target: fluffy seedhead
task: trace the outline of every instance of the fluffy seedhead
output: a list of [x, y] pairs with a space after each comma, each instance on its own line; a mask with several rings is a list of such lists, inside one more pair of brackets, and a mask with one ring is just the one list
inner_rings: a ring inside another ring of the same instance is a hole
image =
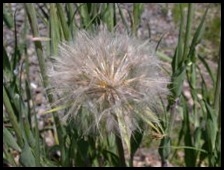
[[70, 43], [66, 42], [62, 43], [59, 47], [59, 52], [58, 56], [54, 58], [54, 62], [49, 67], [49, 75], [53, 94], [58, 98], [54, 104], [54, 107], [63, 105], [68, 107], [64, 118], [72, 118], [73, 121], [83, 133], [106, 132], [123, 132], [129, 135], [135, 130], [142, 128], [142, 123], [151, 124], [160, 123], [152, 111], [151, 107], [156, 107], [155, 103], [158, 101], [158, 96], [167, 91], [166, 87], [167, 81], [161, 74], [158, 60], [154, 53], [154, 44], [147, 42], [143, 42], [127, 35], [115, 33], [111, 33], [106, 29], [102, 29], [96, 33], [89, 33], [85, 31], [78, 31], [74, 41]]

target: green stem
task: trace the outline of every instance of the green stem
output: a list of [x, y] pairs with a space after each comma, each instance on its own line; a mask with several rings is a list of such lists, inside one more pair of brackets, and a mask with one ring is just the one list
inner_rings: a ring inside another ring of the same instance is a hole
[[10, 121], [15, 132], [16, 138], [17, 136], [19, 146], [21, 147], [23, 146], [23, 142], [21, 129], [17, 121], [17, 119], [14, 113], [12, 106], [10, 102], [10, 100], [8, 96], [4, 85], [3, 86], [3, 101], [5, 108], [7, 111]]
[[116, 139], [116, 143], [119, 156], [120, 160], [120, 166], [125, 167], [126, 167], [125, 159], [124, 150], [122, 142], [121, 137], [117, 135], [115, 135]]
[[142, 3], [136, 3], [134, 4], [133, 5], [133, 15], [131, 16], [133, 16], [132, 20], [133, 18], [132, 33], [133, 35], [137, 36], [137, 29], [140, 23], [140, 18], [143, 10], [143, 6], [144, 7]]
[[[48, 87], [49, 81], [48, 83], [48, 78], [46, 72], [46, 67], [44, 58], [43, 54], [43, 50], [42, 45], [40, 41], [35, 41], [34, 43], [36, 50], [37, 55], [41, 73], [42, 77], [43, 84], [45, 88]], [[56, 143], [59, 139], [59, 144], [61, 149], [62, 165], [64, 165], [66, 161], [66, 157], [65, 154], [63, 130], [61, 125], [60, 120], [57, 114], [53, 114], [54, 122], [55, 120], [56, 130], [55, 128], [56, 133], [54, 134], [56, 134], [55, 139], [56, 137]], [[35, 9], [32, 3], [25, 3], [25, 9], [28, 16], [28, 17], [33, 34], [34, 37], [39, 37], [38, 23], [37, 20]], [[52, 94], [51, 96], [48, 90], [47, 92], [47, 96], [50, 103], [54, 102], [53, 101], [53, 99]]]
[[183, 56], [185, 60], [187, 56], [187, 52], [189, 48], [189, 42], [191, 34], [192, 16], [193, 18], [193, 4], [191, 3], [189, 3], [188, 8], [188, 14], [187, 19], [186, 32], [185, 36], [184, 49]]
[[70, 33], [68, 25], [66, 22], [66, 17], [64, 13], [62, 5], [60, 3], [56, 3], [56, 6], [57, 12], [59, 16], [60, 22], [61, 20], [61, 25], [64, 35], [66, 41], [69, 41], [70, 39]]
[[[45, 87], [47, 87], [48, 83], [48, 78], [46, 72], [45, 60], [44, 59], [42, 45], [40, 41], [34, 41], [35, 46], [37, 55], [40, 68], [41, 73], [44, 86]], [[25, 6], [26, 13], [27, 13], [30, 24], [33, 34], [34, 37], [39, 37], [38, 23], [37, 21], [35, 9], [32, 3], [26, 3]]]
[[[122, 138], [121, 134], [120, 130], [121, 132], [120, 126], [117, 133], [119, 134], [115, 134], [115, 137], [117, 149], [120, 160], [120, 166], [125, 167], [126, 167], [125, 157], [124, 153], [124, 149], [122, 141], [121, 137]], [[116, 114], [114, 115], [115, 119], [118, 123], [119, 124], [118, 116]]]
[[220, 43], [219, 56], [219, 60], [217, 74], [216, 87], [214, 97], [214, 108], [217, 113], [219, 112], [219, 100], [220, 96], [221, 84], [221, 41], [220, 39]]

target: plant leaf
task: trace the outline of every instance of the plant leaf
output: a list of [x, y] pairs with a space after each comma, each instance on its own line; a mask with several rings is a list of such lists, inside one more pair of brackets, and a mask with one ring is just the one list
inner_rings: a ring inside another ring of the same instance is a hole
[[36, 166], [35, 161], [34, 154], [33, 156], [32, 150], [29, 146], [28, 143], [25, 143], [25, 144], [22, 150], [19, 161], [23, 166], [28, 167], [34, 167]]
[[16, 140], [7, 128], [3, 127], [3, 139], [4, 143], [8, 144], [9, 146], [16, 150], [20, 152], [21, 150], [19, 146], [16, 141]]

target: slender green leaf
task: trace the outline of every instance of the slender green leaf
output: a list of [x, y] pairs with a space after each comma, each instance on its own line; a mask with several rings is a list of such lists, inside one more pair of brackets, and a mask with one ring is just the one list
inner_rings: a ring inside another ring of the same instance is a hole
[[116, 142], [117, 150], [119, 157], [120, 162], [119, 160], [119, 166], [126, 167], [125, 158], [124, 148], [123, 145], [122, 140], [121, 136], [120, 138], [121, 134], [120, 132], [120, 136], [115, 135]]
[[62, 4], [58, 3], [56, 3], [57, 11], [59, 12], [57, 12], [59, 16], [59, 20], [60, 19], [63, 32], [64, 36], [66, 41], [69, 41], [71, 39], [69, 33], [70, 33], [68, 25], [66, 21], [66, 17], [64, 13], [65, 13], [63, 10]]
[[181, 94], [183, 86], [183, 84], [185, 77], [186, 71], [186, 67], [185, 65], [183, 66], [178, 68], [172, 76], [171, 80], [172, 84], [171, 83], [170, 89], [173, 94], [174, 98], [179, 97]]
[[210, 77], [211, 77], [213, 83], [214, 85], [215, 81], [214, 74], [213, 74], [211, 69], [210, 68], [210, 67], [204, 57], [203, 57], [199, 55], [198, 56], [198, 57], [202, 63], [205, 67], [207, 71], [208, 72]]
[[133, 160], [135, 152], [136, 152], [140, 145], [143, 137], [143, 132], [138, 130], [137, 130], [132, 133], [130, 143], [131, 141], [131, 152], [130, 159], [131, 157], [130, 162], [131, 160], [130, 165], [130, 166], [134, 166], [131, 164], [133, 164]]
[[171, 141], [170, 137], [164, 137], [161, 141], [159, 149], [159, 154], [162, 160], [162, 162], [163, 162], [168, 159], [168, 157], [170, 153], [170, 147]]
[[133, 23], [132, 21], [132, 32], [136, 37], [137, 35], [137, 29], [141, 21], [141, 15], [143, 11], [144, 7], [143, 3], [134, 3], [133, 6], [133, 13], [132, 17], [133, 15], [132, 19]]
[[221, 86], [221, 41], [220, 39], [220, 44], [219, 55], [218, 66], [217, 73], [216, 84], [214, 96], [214, 103], [213, 101], [214, 108], [216, 112], [216, 115], [218, 115], [219, 111], [220, 109], [221, 111], [219, 99], [221, 100], [221, 94], [220, 96]]
[[77, 166], [90, 166], [89, 157], [88, 155], [89, 143], [83, 139], [79, 140], [77, 144], [79, 149], [78, 148], [76, 158], [75, 162], [77, 163]]
[[[14, 33], [14, 40], [15, 38], [14, 45], [14, 52], [12, 58], [13, 56], [12, 61], [13, 61], [12, 66], [13, 71], [18, 70], [18, 64], [21, 58], [21, 54], [18, 44], [17, 32], [16, 19], [17, 13], [16, 15], [17, 9], [14, 14], [14, 28], [15, 26]], [[16, 78], [15, 76], [13, 77], [14, 79], [15, 82], [15, 78]]]
[[104, 4], [105, 8], [104, 11], [102, 15], [103, 15], [103, 20], [107, 25], [107, 29], [108, 27], [109, 31], [113, 31], [114, 27], [116, 24], [116, 15], [115, 4], [113, 3], [106, 3], [108, 4]]
[[181, 14], [180, 22], [179, 33], [178, 38], [178, 42], [177, 47], [176, 47], [174, 56], [172, 62], [172, 70], [174, 74], [175, 72], [180, 65], [183, 61], [182, 46], [183, 42], [182, 38], [183, 34], [183, 28], [184, 22], [183, 15], [184, 17], [183, 13], [182, 4], [180, 4], [180, 16]]
[[[44, 59], [42, 45], [40, 41], [36, 41], [34, 42], [36, 50], [40, 68], [43, 82], [44, 87], [47, 87], [48, 85], [48, 78], [46, 72], [45, 60]], [[56, 137], [56, 143], [58, 143], [58, 138], [59, 138], [61, 150], [62, 160], [61, 158], [62, 165], [64, 165], [65, 159], [64, 137], [64, 132], [59, 119], [58, 115], [54, 114], [53, 115], [56, 126], [56, 133], [55, 139]], [[25, 9], [28, 16], [29, 21], [33, 32], [33, 36], [35, 37], [39, 37], [38, 25], [35, 10], [33, 4], [25, 4]], [[54, 23], [58, 20], [57, 19], [55, 4], [50, 4], [50, 22], [54, 22], [52, 23], [50, 23], [51, 29], [51, 31], [57, 30], [58, 26], [56, 22], [56, 24]], [[54, 37], [53, 38], [51, 37], [52, 43], [53, 41], [55, 46], [54, 50], [57, 49], [57, 41], [58, 39]], [[48, 100], [53, 103], [53, 99], [51, 94], [47, 92], [48, 96]], [[55, 33], [57, 36], [57, 33], [53, 32], [53, 36]]]
[[4, 46], [3, 47], [3, 70], [7, 70], [9, 73], [11, 69], [10, 61], [9, 60], [9, 56], [8, 56]]
[[208, 116], [207, 114], [207, 128], [206, 126], [207, 131], [208, 135], [207, 133], [209, 147], [209, 151], [212, 152], [213, 152], [215, 148], [215, 144], [217, 132], [218, 128], [217, 130], [217, 117], [215, 113], [213, 108], [205, 101], [205, 104]]
[[[201, 148], [202, 146], [202, 139], [201, 141], [202, 135], [202, 128], [200, 127], [196, 127], [195, 131], [194, 129], [194, 135], [193, 133], [194, 137], [193, 135], [194, 141], [194, 146], [197, 148]], [[196, 157], [198, 157], [199, 152], [196, 152]]]
[[188, 14], [187, 18], [186, 31], [185, 35], [184, 46], [183, 59], [186, 59], [188, 50], [189, 48], [189, 42], [191, 34], [191, 29], [193, 14], [194, 10], [193, 6], [194, 8], [194, 4], [190, 3], [188, 5]]
[[106, 159], [107, 161], [108, 159], [109, 163], [113, 163], [111, 164], [116, 167], [120, 166], [120, 160], [118, 156], [112, 152], [108, 150], [103, 150], [102, 152], [104, 156]]
[[49, 14], [43, 9], [45, 8], [49, 9], [48, 8], [47, 6], [50, 4], [39, 5], [41, 4], [36, 3], [37, 7], [38, 5], [38, 10], [36, 10], [38, 18], [42, 21], [45, 26], [47, 26], [49, 18]]
[[[186, 149], [193, 150], [203, 153], [207, 154], [208, 152], [204, 149], [202, 149], [194, 147], [184, 146], [176, 145], [178, 146], [169, 146], [170, 148], [175, 149]], [[161, 146], [163, 147], [159, 147], [162, 148], [167, 148], [165, 147]]]
[[9, 98], [4, 85], [3, 86], [3, 102], [7, 112], [8, 112], [8, 114], [9, 118], [14, 130], [17, 137], [19, 146], [22, 146], [23, 141], [22, 138], [22, 133], [16, 117], [13, 109]]
[[216, 148], [216, 152], [217, 154], [216, 157], [217, 155], [216, 160], [217, 166], [220, 166], [221, 168], [221, 131], [220, 129], [217, 133], [216, 142], [215, 146]]
[[168, 56], [162, 52], [160, 51], [156, 51], [156, 55], [162, 60], [166, 62], [167, 62], [171, 63], [172, 61], [172, 59]]
[[[182, 100], [184, 108], [183, 110], [184, 112], [184, 117], [183, 121], [184, 125], [184, 141], [185, 145], [189, 147], [193, 147], [192, 137], [191, 134], [190, 125], [189, 112], [188, 110], [186, 101]], [[196, 156], [195, 151], [190, 150], [186, 148], [185, 149], [185, 158], [184, 156], [186, 166], [194, 167], [196, 163]]]
[[6, 5], [7, 4], [3, 3], [3, 20], [8, 28], [11, 29], [13, 27], [14, 23], [13, 22], [13, 18], [10, 14], [10, 13], [6, 11]]
[[3, 139], [4, 143], [8, 144], [9, 146], [16, 150], [20, 152], [21, 150], [19, 146], [16, 141], [16, 140], [11, 133], [7, 128], [3, 127]]
[[8, 56], [4, 46], [3, 47], [3, 76], [6, 81], [10, 81], [12, 76], [13, 76], [13, 70], [11, 68], [10, 59], [9, 61], [9, 56]]
[[204, 29], [204, 24], [205, 20], [208, 10], [208, 8], [207, 8], [204, 14], [198, 27], [194, 35], [193, 39], [191, 43], [189, 52], [187, 56], [187, 58], [191, 58], [191, 61], [193, 56], [194, 56], [193, 53], [194, 55], [196, 45], [199, 43], [202, 37], [202, 36]]
[[[38, 59], [40, 69], [44, 86], [45, 87], [47, 87], [48, 83], [48, 79], [46, 74], [46, 70], [45, 61], [44, 59], [42, 45], [40, 41], [36, 41], [34, 42]], [[37, 20], [35, 9], [33, 5], [34, 4], [25, 4], [25, 8], [30, 24], [33, 34], [34, 37], [39, 37], [38, 23]]]
[[140, 145], [142, 140], [143, 134], [143, 132], [138, 130], [134, 131], [131, 137], [131, 155], [133, 156], [135, 152], [136, 152]]
[[50, 44], [50, 55], [54, 55], [57, 54], [58, 50], [58, 45], [60, 38], [60, 28], [59, 23], [58, 25], [59, 20], [57, 16], [57, 12], [56, 9], [55, 4], [50, 4], [50, 16], [49, 20], [50, 36], [51, 39]]
[[84, 3], [79, 6], [80, 7], [79, 10], [81, 18], [82, 26], [82, 27], [86, 28], [89, 24], [91, 20], [90, 17], [88, 9], [88, 7], [87, 3]]
[[172, 67], [175, 71], [180, 65], [181, 67], [182, 62], [184, 61], [183, 48], [184, 43], [183, 42], [184, 25], [184, 12], [182, 4], [180, 4], [180, 14], [181, 18], [180, 19], [179, 32], [178, 39], [177, 50], [177, 54], [176, 58], [177, 57], [175, 66], [172, 65]]
[[19, 161], [23, 166], [28, 167], [35, 167], [35, 165], [36, 167], [35, 158], [33, 154], [32, 150], [26, 142], [21, 152], [21, 153]]
[[67, 6], [67, 12], [68, 24], [70, 32], [72, 39], [74, 38], [74, 33], [76, 29], [77, 29], [75, 20], [74, 19], [76, 11], [78, 11], [77, 8], [75, 12], [74, 10], [74, 6], [75, 8], [74, 4], [70, 3], [68, 3]]

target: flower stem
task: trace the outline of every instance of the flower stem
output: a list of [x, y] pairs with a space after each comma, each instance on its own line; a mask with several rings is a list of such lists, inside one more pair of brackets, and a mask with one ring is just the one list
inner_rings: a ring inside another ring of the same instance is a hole
[[220, 92], [221, 88], [221, 41], [220, 39], [220, 43], [219, 56], [218, 67], [217, 74], [217, 78], [215, 87], [214, 100], [213, 105], [214, 103], [214, 108], [218, 115], [219, 111], [219, 108], [220, 110], [219, 105]]
[[[43, 84], [45, 88], [48, 87], [49, 83], [48, 78], [46, 71], [46, 67], [44, 58], [42, 45], [40, 41], [35, 41], [34, 43], [36, 50], [37, 55], [40, 68], [41, 76], [42, 76]], [[55, 137], [56, 143], [60, 143], [59, 144], [61, 148], [62, 165], [64, 165], [66, 161], [64, 144], [64, 140], [63, 135], [64, 135], [62, 126], [59, 119], [58, 115], [54, 114], [53, 113], [53, 117], [55, 122], [56, 127], [55, 132], [56, 130]], [[39, 37], [38, 23], [37, 20], [35, 9], [33, 4], [31, 4], [25, 3], [25, 9], [30, 23], [31, 29], [33, 33], [33, 37]], [[47, 92], [47, 96], [50, 103], [53, 103], [53, 98], [48, 89]]]
[[115, 136], [116, 138], [116, 143], [119, 156], [120, 160], [120, 166], [125, 167], [126, 167], [125, 159], [124, 150], [121, 138], [119, 138], [121, 137], [116, 134]]

